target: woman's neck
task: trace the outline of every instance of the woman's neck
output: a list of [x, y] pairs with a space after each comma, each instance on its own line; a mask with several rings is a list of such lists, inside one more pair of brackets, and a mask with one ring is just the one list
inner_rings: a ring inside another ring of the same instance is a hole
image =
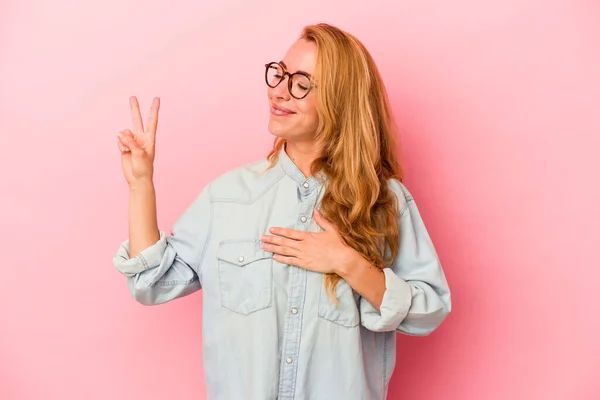
[[320, 157], [322, 152], [320, 147], [316, 142], [304, 143], [296, 143], [287, 141], [285, 145], [285, 150], [288, 156], [302, 173], [308, 178], [312, 175], [311, 168], [312, 163], [316, 158]]

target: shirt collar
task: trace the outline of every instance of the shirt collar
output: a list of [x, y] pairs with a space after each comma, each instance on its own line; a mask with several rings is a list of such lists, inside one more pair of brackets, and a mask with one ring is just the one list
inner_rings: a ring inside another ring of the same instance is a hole
[[324, 173], [320, 172], [317, 175], [319, 176], [312, 176], [307, 179], [288, 155], [285, 149], [286, 145], [284, 144], [278, 154], [278, 163], [287, 176], [291, 178], [298, 186], [299, 189], [307, 194], [313, 191], [313, 190], [322, 186], [322, 182], [326, 182], [326, 177]]

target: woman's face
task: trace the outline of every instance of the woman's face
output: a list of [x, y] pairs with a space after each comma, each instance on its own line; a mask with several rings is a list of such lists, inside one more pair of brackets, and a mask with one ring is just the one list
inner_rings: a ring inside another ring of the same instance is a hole
[[[318, 124], [315, 93], [314, 88], [309, 92], [307, 96], [301, 99], [293, 98], [288, 89], [288, 82], [289, 76], [286, 76], [275, 88], [268, 87], [268, 98], [270, 109], [270, 116], [268, 126], [269, 131], [274, 135], [292, 142], [311, 142], [315, 140], [315, 135]], [[313, 75], [317, 57], [316, 43], [301, 39], [290, 47], [281, 63], [290, 74], [300, 71]], [[299, 82], [299, 86], [293, 90], [300, 92], [304, 89], [303, 82]]]

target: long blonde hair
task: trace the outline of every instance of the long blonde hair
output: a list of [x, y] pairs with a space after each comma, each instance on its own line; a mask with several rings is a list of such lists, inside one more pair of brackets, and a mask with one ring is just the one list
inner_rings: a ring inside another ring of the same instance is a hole
[[[382, 269], [390, 265], [397, 254], [399, 242], [398, 207], [395, 196], [386, 183], [391, 177], [402, 181], [402, 170], [398, 162], [391, 115], [386, 90], [374, 61], [364, 45], [354, 36], [329, 24], [306, 25], [299, 38], [317, 43], [317, 59], [315, 72], [318, 82], [315, 88], [319, 121], [316, 137], [323, 149], [322, 155], [313, 161], [311, 168], [313, 175], [321, 171], [327, 176], [327, 184], [319, 207], [325, 217], [337, 227], [345, 242], [375, 266]], [[341, 278], [336, 274], [326, 274], [325, 285], [330, 296], [337, 303], [335, 293], [336, 285]], [[267, 158], [273, 166], [285, 140], [277, 138]]]

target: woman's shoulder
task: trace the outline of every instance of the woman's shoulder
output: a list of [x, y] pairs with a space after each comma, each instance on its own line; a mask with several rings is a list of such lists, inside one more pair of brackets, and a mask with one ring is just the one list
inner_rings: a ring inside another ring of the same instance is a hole
[[415, 201], [412, 195], [407, 187], [403, 182], [396, 178], [389, 178], [387, 182], [388, 184], [388, 188], [396, 195], [398, 202], [398, 209], [401, 215], [404, 212], [410, 202]]
[[227, 200], [243, 202], [253, 202], [281, 179], [283, 172], [280, 168], [269, 168], [269, 162], [264, 159], [239, 166], [222, 173], [212, 180], [209, 184], [211, 196], [212, 200]]

